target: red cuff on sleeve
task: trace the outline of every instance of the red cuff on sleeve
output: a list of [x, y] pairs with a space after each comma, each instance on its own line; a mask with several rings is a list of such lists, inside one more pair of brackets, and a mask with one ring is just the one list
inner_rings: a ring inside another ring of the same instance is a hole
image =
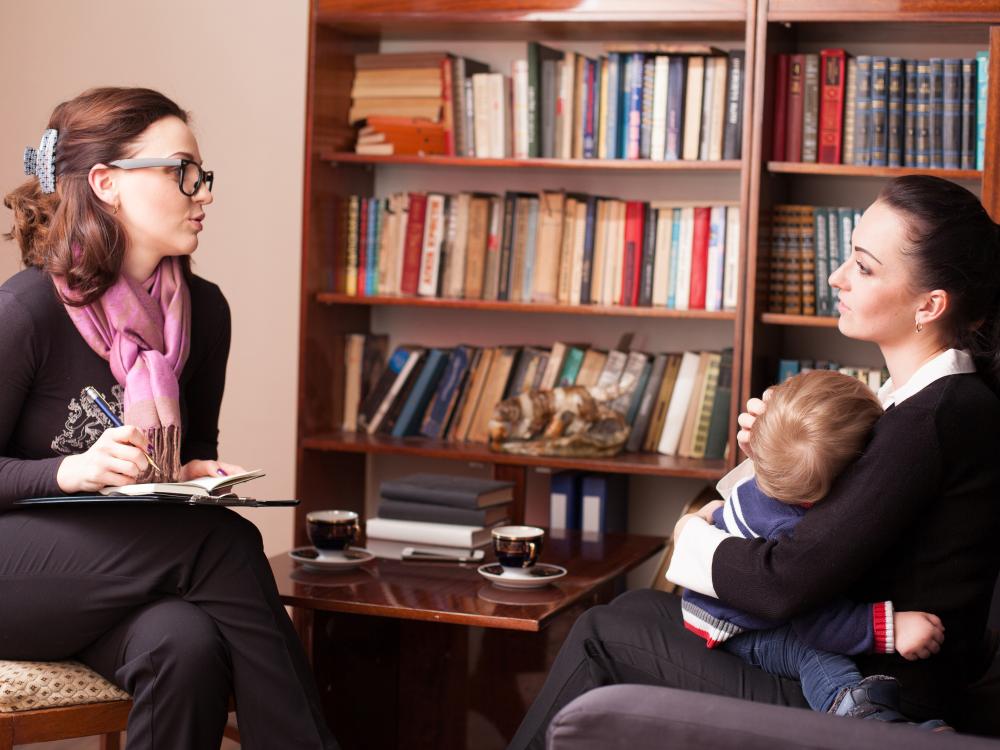
[[877, 602], [872, 605], [873, 629], [874, 634], [873, 653], [887, 654], [895, 652], [894, 635], [894, 609], [891, 601]]

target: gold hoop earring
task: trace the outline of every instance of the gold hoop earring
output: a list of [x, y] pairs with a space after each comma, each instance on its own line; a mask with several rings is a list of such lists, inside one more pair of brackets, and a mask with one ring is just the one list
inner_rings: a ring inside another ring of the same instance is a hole
[[113, 210], [113, 214], [116, 215], [118, 214], [120, 206], [120, 204], [115, 204]]
[[915, 329], [916, 333], [918, 333], [922, 332], [923, 328], [922, 324], [917, 321], [915, 324]]

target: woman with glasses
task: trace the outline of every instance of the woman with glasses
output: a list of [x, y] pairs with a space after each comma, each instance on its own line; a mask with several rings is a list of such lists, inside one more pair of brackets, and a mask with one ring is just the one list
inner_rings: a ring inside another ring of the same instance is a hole
[[[32, 177], [4, 198], [15, 222], [8, 237], [17, 241], [25, 268], [0, 286], [0, 641], [0, 660], [79, 660], [129, 692], [135, 700], [128, 724], [128, 748], [218, 749], [231, 695], [235, 700], [244, 748], [336, 748], [326, 725], [304, 653], [280, 600], [255, 526], [227, 508], [90, 504], [13, 510], [18, 498], [87, 492], [139, 482], [180, 480], [241, 470], [217, 460], [218, 419], [230, 341], [230, 311], [219, 287], [191, 273], [190, 264], [212, 196], [213, 174], [205, 169], [185, 112], [160, 93], [142, 88], [93, 88], [56, 108], [38, 148], [25, 151], [25, 171]], [[115, 427], [83, 393], [90, 385], [102, 393], [125, 426]]]

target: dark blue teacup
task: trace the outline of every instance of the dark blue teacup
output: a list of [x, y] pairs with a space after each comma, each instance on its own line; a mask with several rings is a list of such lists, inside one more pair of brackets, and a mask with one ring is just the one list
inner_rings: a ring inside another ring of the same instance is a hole
[[492, 530], [493, 547], [498, 561], [503, 567], [522, 569], [532, 567], [538, 560], [543, 545], [544, 533], [543, 529], [531, 526], [502, 526]]
[[341, 510], [310, 511], [306, 516], [308, 537], [321, 556], [339, 556], [352, 544], [356, 541], [359, 529], [359, 518], [357, 512]]

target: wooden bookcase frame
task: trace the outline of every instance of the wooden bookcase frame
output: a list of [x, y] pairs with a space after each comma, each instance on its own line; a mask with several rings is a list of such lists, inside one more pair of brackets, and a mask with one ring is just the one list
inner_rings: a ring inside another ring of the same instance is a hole
[[[835, 318], [768, 313], [757, 277], [764, 254], [760, 252], [761, 217], [774, 203], [785, 202], [798, 180], [884, 180], [911, 173], [932, 174], [968, 185], [980, 185], [983, 203], [995, 221], [1000, 218], [1000, 119], [996, 115], [996, 102], [1000, 101], [1000, 10], [984, 10], [988, 4], [967, 0], [842, 0], [818, 4], [809, 0], [757, 0], [752, 138], [751, 188], [748, 207], [747, 248], [742, 348], [740, 404], [773, 383], [778, 358], [797, 355], [793, 332], [806, 328], [831, 329], [838, 327]], [[851, 28], [884, 27], [889, 38], [894, 27], [928, 45], [924, 57], [936, 56], [932, 45], [955, 30], [982, 27], [982, 37], [990, 55], [985, 162], [983, 170], [923, 169], [767, 161], [771, 150], [772, 80], [769, 65], [776, 53], [797, 51], [799, 28], [822, 26], [831, 39], [830, 46], [842, 46], [851, 53]]]
[[[734, 387], [729, 434], [735, 435], [739, 405], [770, 382], [770, 363], [784, 351], [788, 331], [836, 327], [832, 319], [767, 314], [756, 293], [760, 216], [793, 180], [881, 180], [913, 169], [770, 162], [770, 93], [767, 66], [772, 53], [796, 49], [796, 29], [803, 24], [829, 24], [833, 38], [850, 51], [850, 38], [843, 29], [860, 24], [927, 28], [927, 44], [933, 29], [976, 26], [986, 28], [991, 52], [989, 102], [1000, 102], [1000, 12], [987, 12], [975, 0], [837, 0], [821, 4], [805, 0], [595, 0], [578, 9], [556, 0], [427, 0], [417, 3], [394, 0], [313, 0], [309, 23], [309, 40], [302, 256], [296, 493], [303, 503], [297, 511], [296, 544], [305, 543], [302, 516], [311, 509], [329, 506], [334, 492], [337, 506], [364, 512], [367, 455], [392, 454], [488, 463], [494, 476], [516, 482], [515, 518], [523, 518], [528, 466], [540, 466], [673, 477], [716, 478], [736, 462], [735, 439], [724, 461], [695, 461], [651, 454], [627, 454], [613, 459], [583, 460], [520, 457], [491, 453], [485, 446], [412, 438], [397, 439], [340, 432], [345, 334], [371, 331], [373, 308], [393, 306], [446, 310], [483, 310], [612, 318], [717, 319], [733, 322]], [[373, 193], [377, 166], [416, 165], [429, 169], [596, 171], [617, 174], [660, 172], [666, 175], [706, 172], [738, 177], [741, 212], [741, 291], [738, 309], [721, 313], [683, 312], [644, 308], [518, 304], [501, 302], [389, 297], [348, 297], [325, 288], [333, 253], [333, 196]], [[446, 51], [450, 40], [691, 41], [720, 38], [743, 44], [746, 49], [742, 157], [738, 162], [666, 162], [535, 159], [475, 159], [460, 157], [358, 156], [351, 151], [354, 133], [347, 120], [355, 53], [378, 51], [381, 40], [437, 40]], [[987, 122], [985, 170], [928, 170], [946, 178], [980, 182], [984, 203], [995, 219], [1000, 217], [1000, 117]]]

